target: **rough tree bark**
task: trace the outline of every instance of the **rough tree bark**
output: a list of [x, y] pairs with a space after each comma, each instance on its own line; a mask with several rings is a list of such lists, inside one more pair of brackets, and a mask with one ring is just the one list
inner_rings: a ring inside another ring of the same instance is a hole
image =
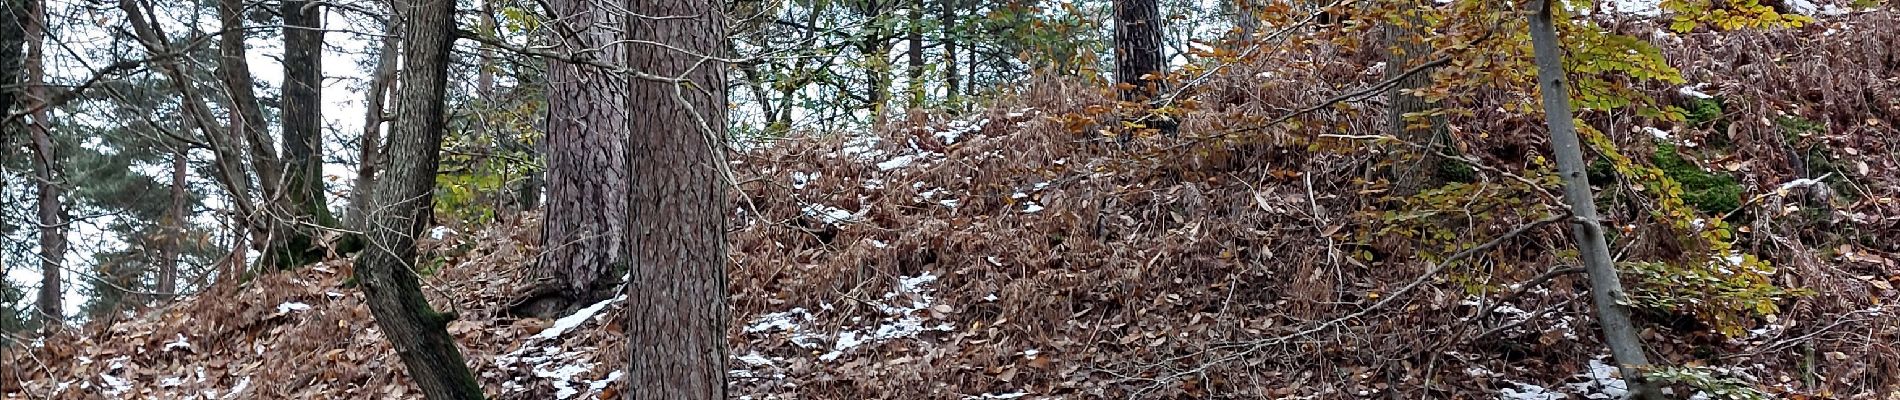
[[[526, 314], [545, 315], [610, 297], [620, 275], [626, 270], [627, 194], [630, 182], [626, 148], [629, 131], [628, 76], [590, 66], [549, 59], [547, 141], [547, 197], [543, 225], [544, 253], [538, 261], [537, 271], [541, 280], [548, 283], [515, 311]], [[627, 20], [619, 6], [598, 0], [553, 0], [548, 3], [552, 14], [568, 25], [570, 34], [556, 40], [570, 53], [618, 64], [629, 57], [621, 28]]]
[[378, 181], [366, 226], [369, 244], [356, 260], [354, 274], [364, 291], [373, 316], [402, 359], [410, 375], [427, 398], [434, 400], [483, 398], [483, 393], [446, 328], [455, 314], [435, 312], [420, 289], [418, 278], [411, 268], [417, 254], [415, 238], [431, 220], [433, 188], [443, 131], [447, 71], [454, 24], [454, 0], [405, 0], [397, 3], [398, 14], [405, 16], [407, 25], [402, 40], [403, 65], [386, 160], [388, 167]]
[[1114, 4], [1115, 10], [1115, 31], [1114, 44], [1116, 59], [1116, 75], [1118, 83], [1132, 85], [1134, 89], [1121, 91], [1121, 99], [1128, 101], [1144, 100], [1156, 95], [1160, 82], [1142, 78], [1151, 74], [1158, 75], [1166, 72], [1165, 60], [1162, 54], [1162, 27], [1156, 0], [1116, 0]]
[[630, 235], [632, 271], [624, 293], [628, 296], [626, 332], [631, 355], [627, 399], [726, 399], [726, 330], [729, 322], [725, 268], [726, 183], [723, 139], [727, 127], [726, 63], [708, 57], [723, 57], [727, 20], [720, 0], [628, 0], [627, 8], [637, 16], [690, 16], [657, 19], [634, 18], [629, 21], [630, 39], [667, 44], [681, 51], [646, 44], [630, 49], [630, 68], [659, 75], [683, 77], [687, 82], [633, 81], [629, 109], [648, 123], [632, 133], [629, 148], [631, 170], [639, 174], [633, 180], [629, 223], [639, 231]]
[[1591, 285], [1590, 289], [1605, 339], [1634, 397], [1647, 400], [1662, 400], [1660, 392], [1642, 380], [1641, 368], [1649, 365], [1637, 329], [1633, 326], [1628, 308], [1624, 304], [1624, 295], [1594, 204], [1593, 194], [1585, 172], [1581, 145], [1573, 118], [1559, 40], [1552, 22], [1550, 0], [1539, 0], [1531, 3], [1529, 28], [1533, 46], [1539, 89], [1551, 136], [1551, 142], [1559, 173], [1565, 184], [1564, 197], [1574, 217], [1572, 233], [1579, 246], [1580, 255]]
[[364, 217], [375, 186], [374, 181], [381, 165], [382, 127], [387, 115], [386, 101], [394, 91], [398, 58], [400, 54], [399, 41], [401, 30], [399, 20], [392, 15], [385, 23], [384, 37], [380, 45], [376, 66], [369, 84], [362, 132], [359, 147], [359, 162], [352, 186], [350, 205], [346, 211], [343, 223], [346, 228], [361, 232], [364, 227]]
[[[42, 108], [33, 114], [26, 126], [31, 139], [36, 169], [36, 203], [42, 282], [37, 301], [43, 332], [51, 332], [63, 326], [63, 312], [62, 267], [67, 247], [66, 227], [59, 183], [59, 160], [49, 132], [48, 112]], [[26, 20], [22, 29], [26, 48], [24, 60], [26, 95], [29, 100], [37, 104], [47, 98], [44, 68], [44, 44], [46, 40], [46, 15], [43, 0], [26, 0]]]
[[321, 259], [323, 254], [316, 227], [337, 225], [324, 200], [324, 185], [321, 177], [322, 159], [317, 155], [321, 150], [321, 96], [322, 82], [321, 57], [323, 40], [321, 4], [310, 0], [286, 0], [281, 2], [279, 11], [283, 16], [284, 56], [283, 60], [284, 76], [281, 88], [282, 164], [285, 174], [282, 179], [282, 193], [266, 193], [271, 203], [270, 223], [273, 241], [260, 262], [279, 269], [304, 265]]
[[[1438, 166], [1443, 160], [1435, 154], [1449, 139], [1444, 116], [1425, 116], [1426, 127], [1412, 127], [1404, 116], [1408, 114], [1424, 112], [1439, 106], [1407, 92], [1428, 87], [1432, 84], [1431, 70], [1425, 70], [1401, 79], [1385, 93], [1388, 100], [1386, 112], [1387, 134], [1409, 143], [1425, 145], [1427, 150], [1410, 159], [1392, 159], [1388, 179], [1394, 183], [1395, 194], [1407, 195], [1438, 185]], [[1404, 73], [1420, 63], [1427, 62], [1434, 49], [1423, 40], [1428, 33], [1425, 20], [1415, 13], [1431, 7], [1430, 3], [1422, 1], [1410, 1], [1399, 11], [1406, 14], [1404, 24], [1385, 23], [1382, 28], [1386, 44], [1386, 72], [1389, 78]], [[1412, 148], [1396, 148], [1389, 153], [1397, 155], [1414, 155]]]

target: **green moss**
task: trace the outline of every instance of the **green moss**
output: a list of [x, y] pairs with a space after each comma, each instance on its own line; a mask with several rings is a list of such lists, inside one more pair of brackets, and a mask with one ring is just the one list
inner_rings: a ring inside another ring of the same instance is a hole
[[1473, 183], [1477, 181], [1477, 172], [1475, 168], [1461, 160], [1451, 159], [1446, 159], [1437, 164], [1436, 176], [1441, 182]]
[[1652, 159], [1656, 166], [1664, 172], [1665, 176], [1681, 184], [1683, 191], [1682, 197], [1685, 202], [1707, 215], [1724, 215], [1740, 207], [1742, 188], [1734, 178], [1725, 174], [1713, 173], [1706, 171], [1678, 154], [1675, 146], [1668, 144], [1659, 144]]
[[1720, 124], [1719, 128], [1726, 128], [1726, 121], [1723, 117], [1724, 111], [1723, 102], [1718, 98], [1698, 98], [1690, 100], [1688, 107], [1684, 107], [1686, 121], [1692, 125], [1699, 126], [1712, 123]]

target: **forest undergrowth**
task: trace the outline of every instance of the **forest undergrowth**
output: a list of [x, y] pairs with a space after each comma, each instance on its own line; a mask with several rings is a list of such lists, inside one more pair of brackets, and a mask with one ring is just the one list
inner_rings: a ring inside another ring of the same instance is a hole
[[[1546, 154], [1545, 134], [1527, 86], [1490, 85], [1453, 96], [1465, 112], [1448, 114], [1449, 146], [1423, 147], [1382, 136], [1379, 56], [1312, 41], [1254, 48], [1212, 68], [1183, 72], [1164, 112], [1179, 121], [1179, 133], [1122, 134], [1128, 109], [1099, 84], [1043, 76], [965, 116], [917, 110], [873, 132], [754, 140], [729, 158], [740, 189], [732, 196], [730, 386], [750, 399], [1269, 398], [1595, 398], [1622, 393], [1598, 336]], [[1900, 291], [1900, 133], [1900, 49], [1900, 15], [1872, 10], [1786, 30], [1674, 33], [1636, 22], [1615, 29], [1654, 42], [1686, 82], [1630, 81], [1629, 86], [1685, 114], [1681, 121], [1627, 113], [1580, 113], [1597, 135], [1591, 177], [1656, 368], [1651, 374], [1680, 397], [1900, 399], [1900, 320], [1889, 303]], [[337, 258], [62, 334], [6, 356], [25, 376], [0, 385], [14, 398], [419, 398], [350, 281], [346, 259]], [[438, 240], [425, 240], [421, 271], [437, 308], [458, 313], [449, 327], [487, 391], [498, 398], [597, 398], [617, 392], [622, 358], [620, 303], [611, 299], [557, 320], [517, 319], [504, 310], [541, 248], [531, 217], [483, 226], [448, 225]], [[1387, 178], [1393, 158], [1449, 159], [1430, 171], [1438, 185], [1403, 194]]]

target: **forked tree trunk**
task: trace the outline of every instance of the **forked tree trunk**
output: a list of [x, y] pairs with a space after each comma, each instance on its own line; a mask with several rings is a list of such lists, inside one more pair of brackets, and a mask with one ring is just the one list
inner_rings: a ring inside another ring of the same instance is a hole
[[337, 225], [324, 202], [321, 153], [322, 25], [321, 5], [311, 0], [284, 0], [279, 9], [284, 19], [284, 48], [281, 117], [282, 127], [282, 164], [285, 175], [282, 182], [282, 193], [266, 193], [271, 204], [270, 222], [273, 241], [260, 262], [279, 269], [304, 265], [319, 260], [322, 256], [317, 227]]
[[1538, 83], [1559, 173], [1564, 182], [1564, 197], [1574, 217], [1572, 233], [1579, 247], [1580, 255], [1590, 282], [1590, 289], [1605, 339], [1628, 384], [1633, 397], [1646, 400], [1662, 400], [1661, 394], [1642, 379], [1642, 368], [1649, 365], [1636, 329], [1633, 325], [1616, 269], [1595, 208], [1593, 194], [1586, 175], [1581, 145], [1571, 110], [1565, 72], [1563, 68], [1561, 43], [1558, 39], [1552, 21], [1550, 0], [1539, 0], [1532, 3], [1529, 29], [1533, 44]]
[[706, 57], [724, 57], [726, 21], [720, 0], [628, 0], [628, 10], [639, 16], [691, 16], [659, 19], [634, 18], [629, 23], [630, 40], [663, 43], [685, 51], [668, 51], [653, 45], [630, 48], [630, 68], [663, 76], [684, 76], [689, 85], [636, 79], [632, 84], [629, 110], [648, 124], [632, 132], [629, 149], [633, 178], [629, 222], [640, 231], [630, 236], [632, 271], [625, 293], [628, 297], [626, 332], [631, 355], [627, 399], [709, 400], [726, 398], [726, 330], [728, 325], [725, 230], [727, 215], [724, 146], [727, 122], [726, 63]]
[[[626, 268], [629, 169], [626, 149], [630, 114], [627, 105], [629, 76], [590, 66], [549, 59], [547, 142], [547, 201], [543, 222], [544, 252], [536, 268], [542, 279], [556, 283], [564, 303], [544, 307], [558, 309], [608, 298]], [[548, 6], [576, 34], [558, 39], [566, 52], [583, 54], [617, 65], [629, 57], [622, 33], [626, 18], [616, 5], [596, 0], [551, 0]], [[544, 309], [528, 313], [547, 314]]]
[[387, 155], [388, 167], [378, 181], [366, 226], [369, 244], [355, 262], [354, 274], [364, 290], [371, 312], [425, 396], [433, 400], [481, 399], [484, 394], [445, 327], [455, 316], [435, 311], [420, 289], [418, 278], [410, 267], [416, 260], [415, 238], [431, 220], [433, 191], [443, 131], [447, 71], [454, 24], [454, 0], [406, 0], [397, 3], [398, 14], [405, 16], [407, 24], [401, 46], [404, 57], [401, 82]]

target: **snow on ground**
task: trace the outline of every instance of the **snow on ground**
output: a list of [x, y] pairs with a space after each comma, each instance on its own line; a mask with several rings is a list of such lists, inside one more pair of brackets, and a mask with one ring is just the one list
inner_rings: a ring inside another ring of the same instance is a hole
[[[936, 275], [927, 272], [921, 275], [901, 277], [891, 291], [870, 302], [883, 316], [863, 325], [840, 327], [835, 335], [826, 334], [810, 324], [817, 320], [809, 310], [798, 306], [787, 311], [764, 314], [753, 319], [744, 329], [745, 333], [755, 335], [786, 335], [791, 343], [806, 348], [830, 348], [817, 358], [822, 361], [835, 361], [857, 349], [895, 340], [912, 338], [929, 331], [948, 331], [954, 328], [946, 323], [930, 324], [927, 318], [929, 310], [944, 311], [950, 307], [937, 304], [934, 296]], [[772, 360], [756, 353], [738, 357], [743, 362], [755, 366], [775, 366]], [[854, 317], [853, 323], [863, 320]]]

